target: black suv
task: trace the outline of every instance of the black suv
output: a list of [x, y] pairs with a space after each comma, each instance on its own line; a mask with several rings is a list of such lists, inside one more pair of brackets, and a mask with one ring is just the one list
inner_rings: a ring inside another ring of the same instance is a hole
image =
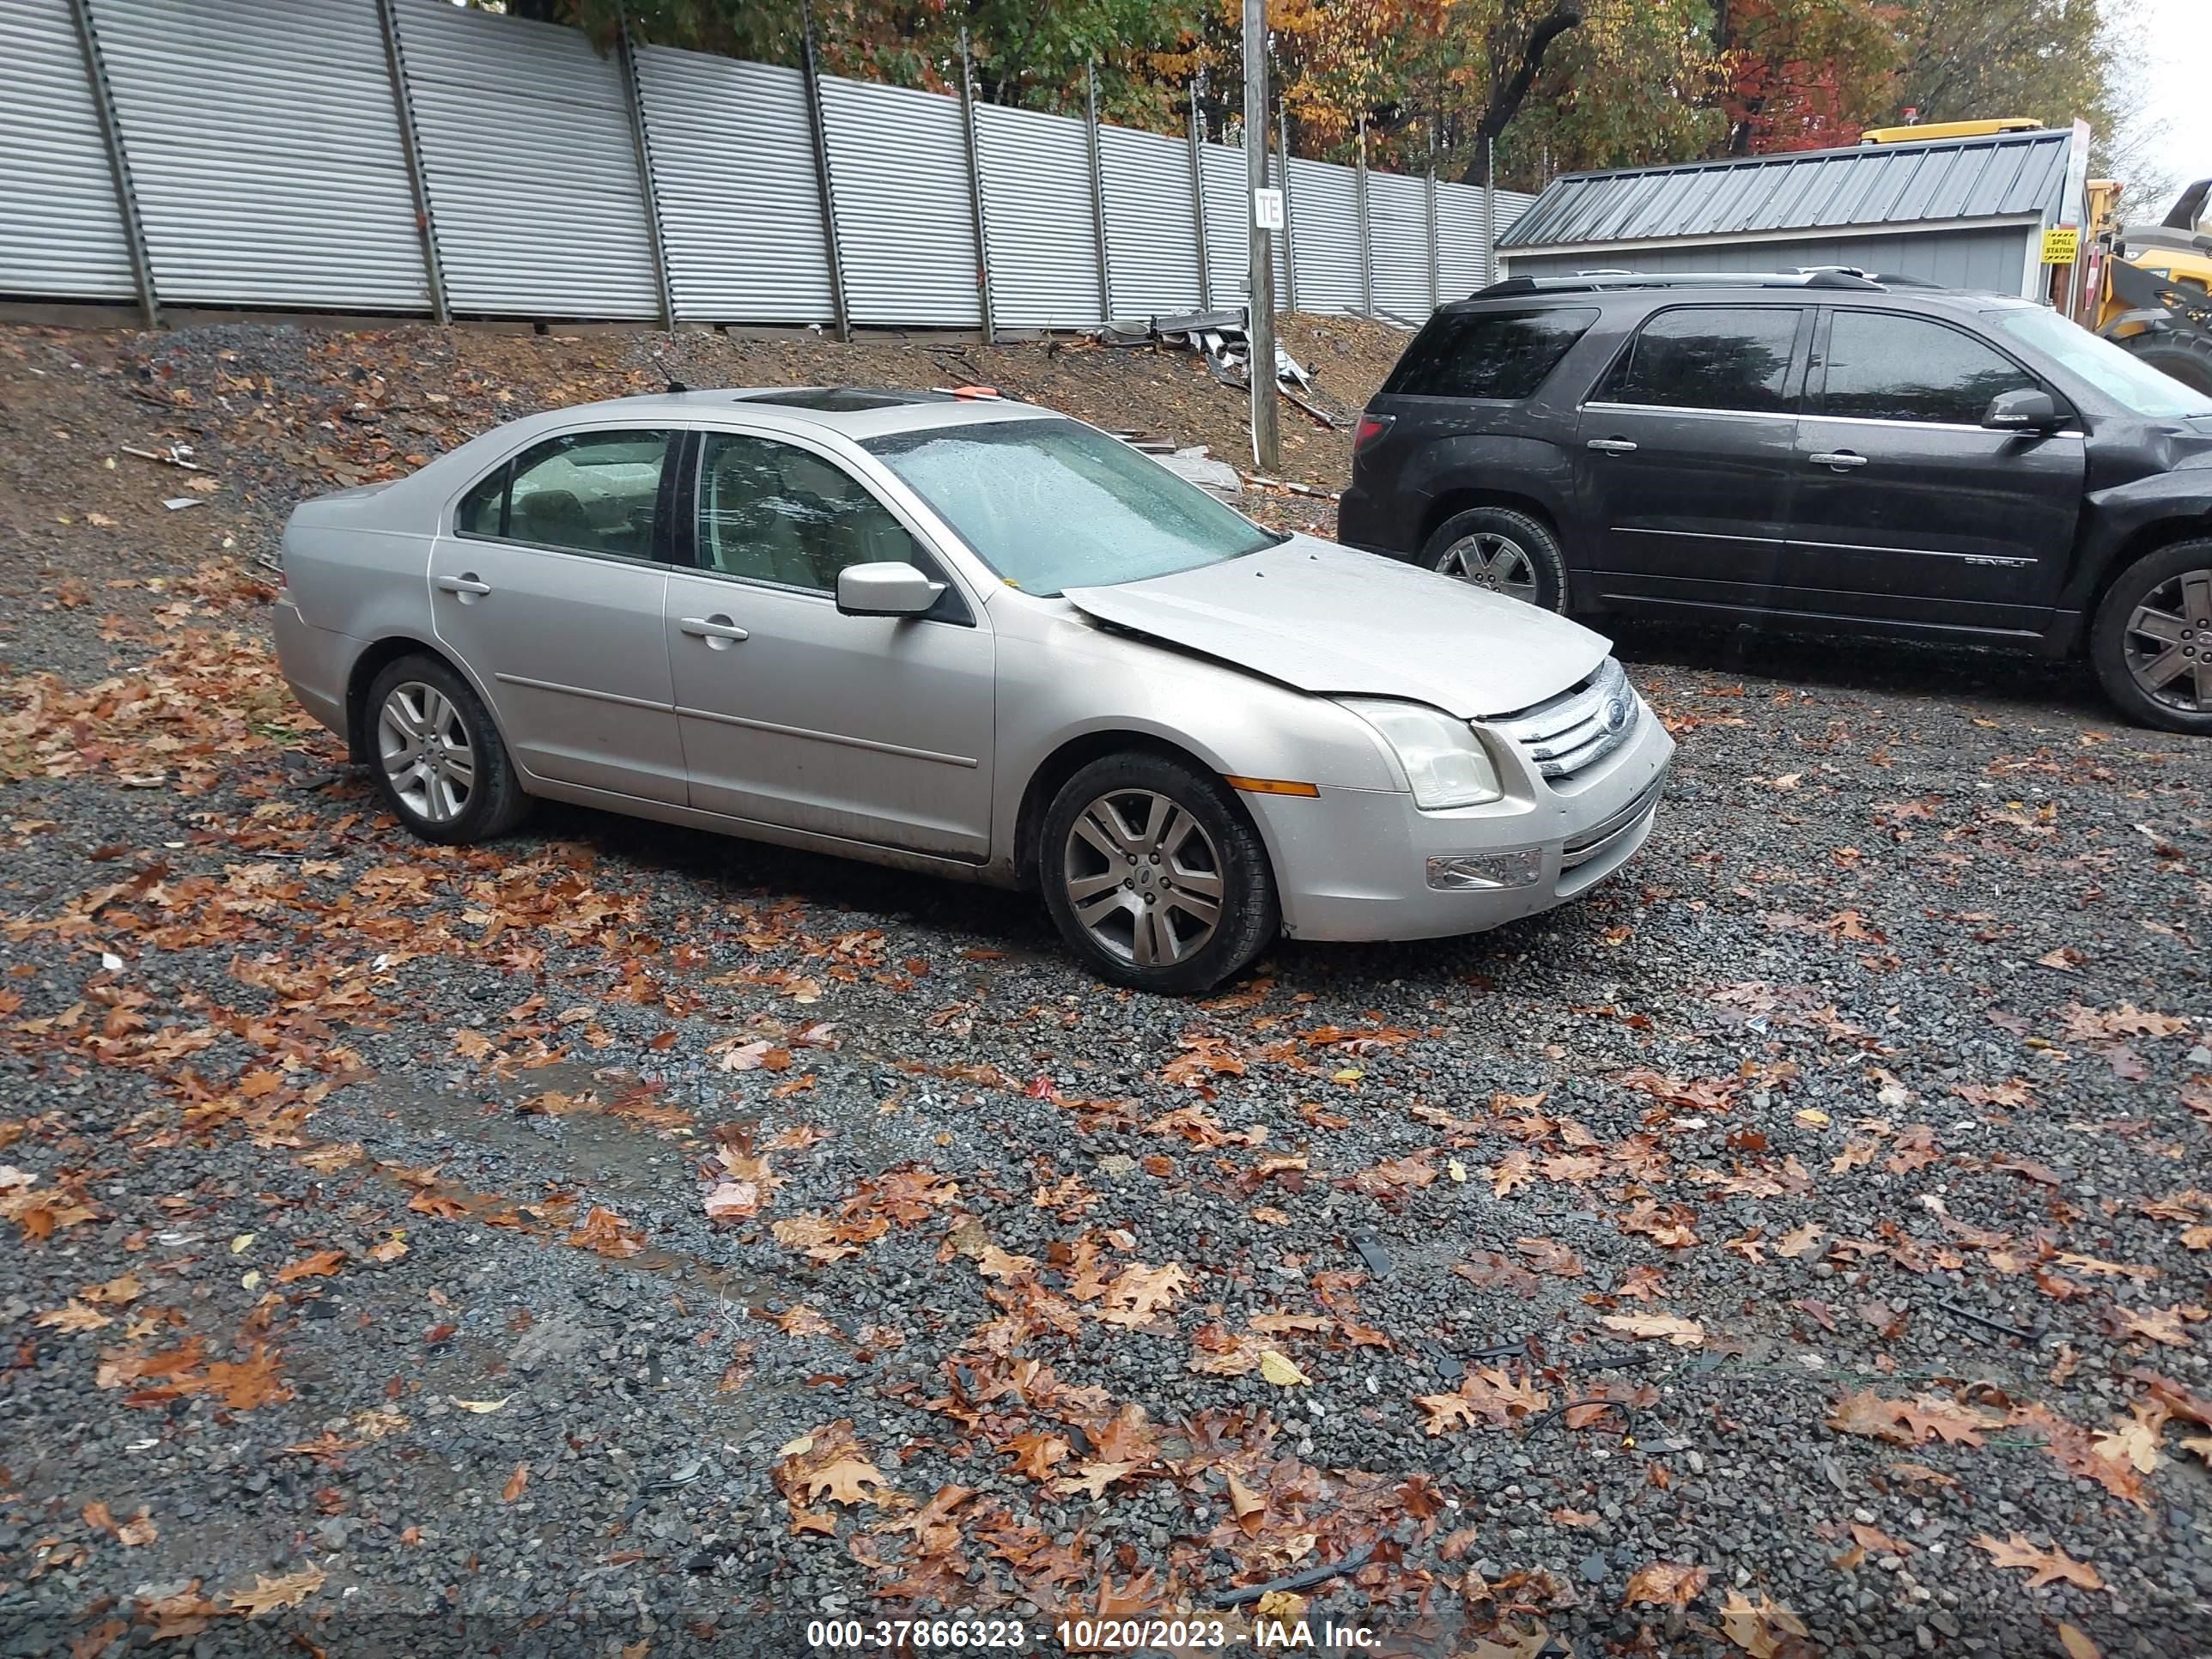
[[1408, 559], [1576, 616], [1623, 612], [2029, 645], [2054, 655], [2087, 650], [2112, 698], [2137, 720], [2180, 732], [2212, 735], [2212, 398], [2151, 369], [2049, 309], [2021, 301], [1839, 270], [1773, 275], [1509, 278], [1439, 311], [1417, 335], [1360, 422], [1339, 530], [1345, 543]]

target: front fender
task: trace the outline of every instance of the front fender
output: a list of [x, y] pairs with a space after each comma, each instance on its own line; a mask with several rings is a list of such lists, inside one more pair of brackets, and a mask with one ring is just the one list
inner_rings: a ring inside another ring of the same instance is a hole
[[1370, 791], [1399, 792], [1404, 786], [1371, 727], [1340, 705], [1196, 655], [1097, 626], [1072, 613], [1036, 632], [1001, 633], [998, 650], [998, 711], [993, 847], [1006, 860], [1014, 857], [1022, 804], [1039, 769], [1071, 742], [1121, 732], [1181, 750], [1216, 775], [1279, 780]]
[[2195, 535], [2212, 534], [2212, 456], [2191, 457], [2169, 470], [2151, 472], [2087, 495], [2079, 556], [2060, 601], [2062, 609], [2084, 614], [2102, 590], [2117, 562], [2141, 550]]

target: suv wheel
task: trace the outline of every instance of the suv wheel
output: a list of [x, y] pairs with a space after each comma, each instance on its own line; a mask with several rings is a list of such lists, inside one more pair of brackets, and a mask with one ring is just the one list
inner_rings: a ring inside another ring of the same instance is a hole
[[453, 845], [495, 837], [520, 823], [530, 805], [489, 714], [468, 683], [447, 663], [427, 654], [398, 658], [380, 672], [369, 688], [365, 713], [376, 783], [387, 805], [410, 830], [425, 839]]
[[1219, 781], [1185, 763], [1160, 755], [1135, 752], [1108, 757], [1082, 768], [1059, 790], [1046, 812], [1038, 853], [1039, 878], [1048, 908], [1066, 941], [1101, 978], [1133, 988], [1171, 994], [1204, 992], [1245, 969], [1273, 939], [1279, 927], [1279, 910], [1264, 846], [1246, 812]]
[[1558, 613], [1565, 611], [1568, 587], [1564, 558], [1555, 538], [1543, 524], [1520, 512], [1499, 507], [1480, 507], [1455, 514], [1441, 524], [1430, 538], [1422, 557], [1431, 570]]
[[2161, 548], [2120, 572], [2096, 611], [2089, 641], [2092, 661], [2108, 695], [2124, 711], [2142, 724], [2181, 733], [2212, 736], [2212, 540], [2192, 540]]

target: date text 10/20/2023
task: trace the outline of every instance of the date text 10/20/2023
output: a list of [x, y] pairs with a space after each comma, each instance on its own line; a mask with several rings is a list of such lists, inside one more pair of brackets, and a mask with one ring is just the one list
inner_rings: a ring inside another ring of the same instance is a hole
[[1283, 1650], [1360, 1650], [1376, 1646], [1381, 1638], [1365, 1627], [1322, 1621], [1261, 1619], [1249, 1630], [1232, 1629], [1221, 1620], [1073, 1620], [1033, 1631], [1019, 1621], [946, 1619], [885, 1620], [814, 1620], [806, 1626], [809, 1648], [853, 1650], [1023, 1650], [1049, 1639], [1071, 1653], [1107, 1653], [1164, 1647], [1174, 1649], [1243, 1647]]

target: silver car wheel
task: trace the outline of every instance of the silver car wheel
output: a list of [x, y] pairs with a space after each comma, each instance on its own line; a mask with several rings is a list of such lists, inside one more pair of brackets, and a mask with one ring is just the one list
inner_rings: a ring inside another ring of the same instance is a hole
[[1439, 573], [1532, 605], [1539, 602], [1540, 589], [1535, 563], [1526, 550], [1511, 538], [1495, 532], [1483, 531], [1462, 538], [1445, 549], [1435, 566]]
[[2179, 572], [2152, 590], [2130, 616], [2124, 643], [2126, 665], [2137, 687], [2152, 701], [2185, 714], [2212, 713], [2212, 569]]
[[1146, 967], [1179, 963], [1204, 948], [1218, 930], [1224, 890], [1222, 864], [1215, 842], [1194, 815], [1167, 796], [1150, 790], [1127, 788], [1100, 796], [1079, 813], [1068, 834], [1061, 863], [1066, 896], [1079, 923], [1101, 948], [1124, 960]]
[[420, 681], [404, 681], [389, 691], [379, 713], [378, 743], [381, 765], [395, 794], [408, 809], [426, 821], [443, 823], [457, 819], [469, 805], [476, 779], [476, 760], [460, 708], [441, 691]]

